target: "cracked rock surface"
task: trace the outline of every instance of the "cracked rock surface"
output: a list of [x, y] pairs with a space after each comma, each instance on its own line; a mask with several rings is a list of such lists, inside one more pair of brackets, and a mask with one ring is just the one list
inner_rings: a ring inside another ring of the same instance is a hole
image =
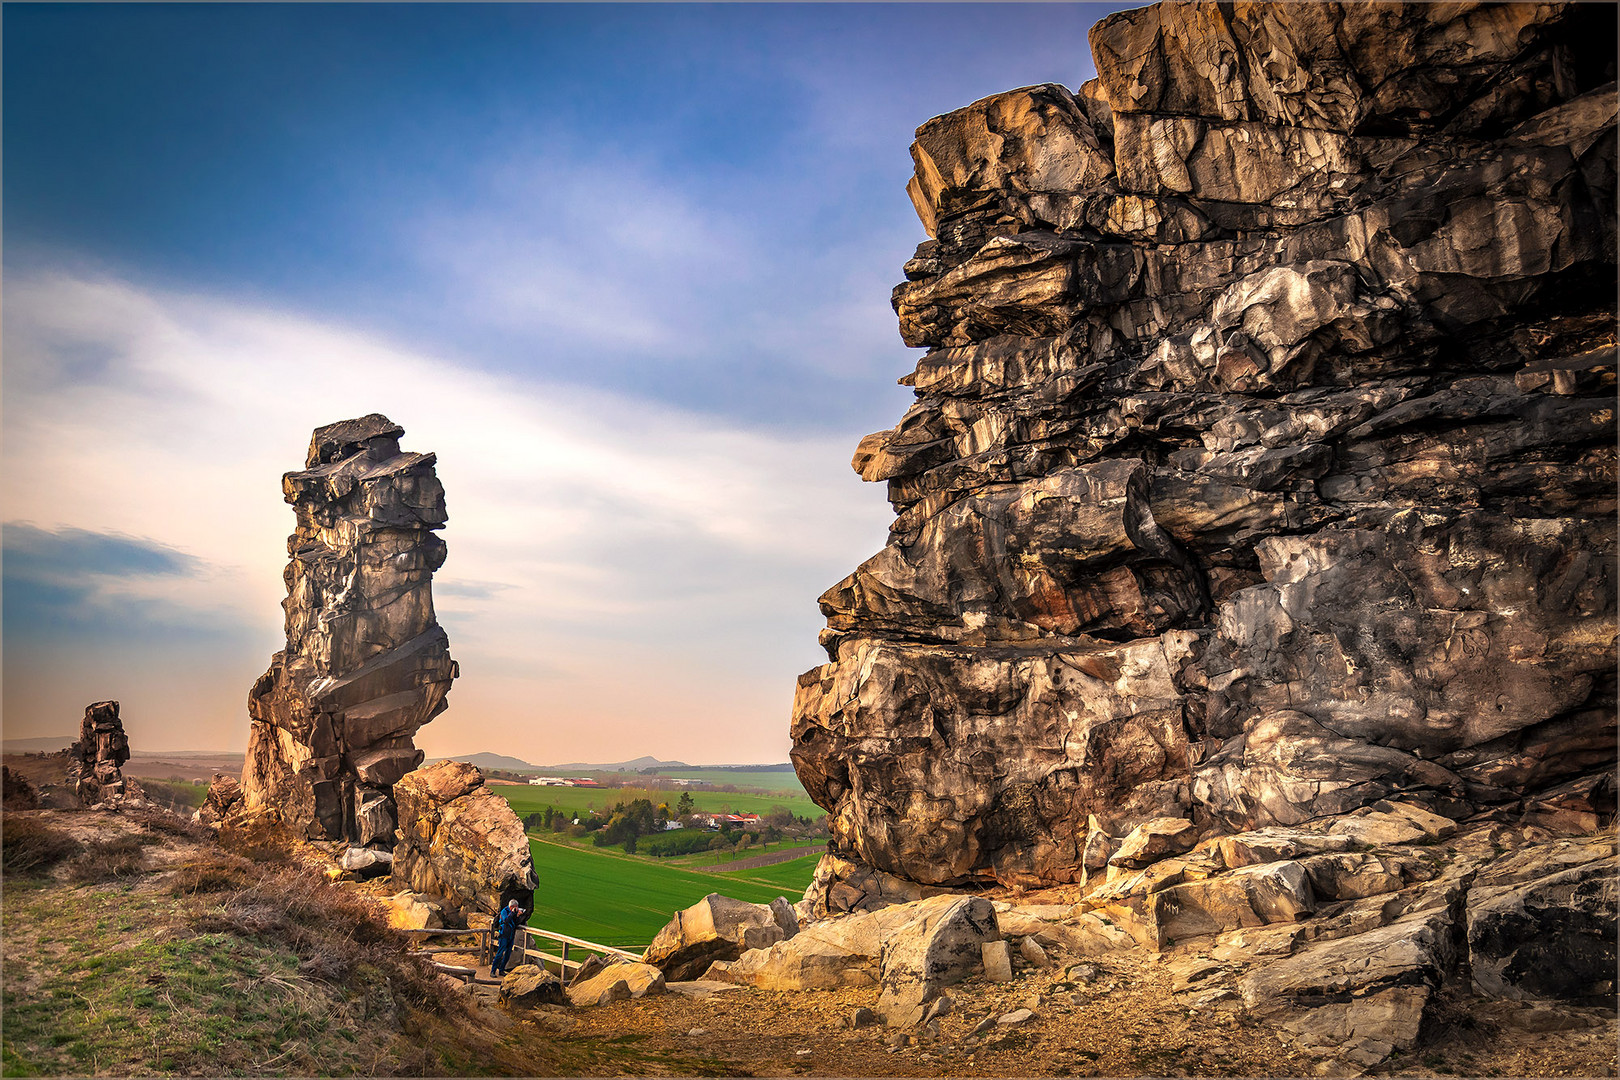
[[436, 476], [434, 454], [402, 451], [398, 443], [405, 430], [379, 413], [315, 429], [304, 469], [283, 476], [284, 499], [294, 507], [298, 526], [288, 540], [285, 611], [286, 645], [249, 692], [250, 734], [242, 787], [244, 810], [269, 809], [299, 835], [383, 851], [393, 849], [396, 825], [393, 786], [424, 759], [412, 740], [417, 730], [441, 712], [457, 667], [434, 613], [431, 576], [445, 562], [446, 546], [436, 533], [447, 521], [443, 489]]
[[[928, 233], [892, 297], [904, 341], [926, 350], [907, 377], [917, 399], [895, 428], [862, 439], [853, 468], [885, 486], [896, 515], [886, 547], [821, 596], [828, 663], [800, 677], [793, 713], [793, 761], [808, 792], [828, 812], [833, 841], [806, 913], [861, 909], [921, 888], [1095, 883], [1138, 826], [1180, 820], [1173, 850], [1242, 831], [1263, 849], [1305, 823], [1344, 819], [1289, 869], [1256, 870], [1200, 892], [1190, 876], [1164, 925], [1263, 925], [1402, 880], [1402, 867], [1348, 860], [1340, 835], [1362, 848], [1429, 835], [1422, 814], [1456, 823], [1483, 813], [1564, 836], [1593, 832], [1612, 814], [1615, 753], [1615, 14], [1612, 5], [1186, 4], [1114, 13], [1091, 31], [1099, 78], [1075, 90], [1049, 84], [999, 93], [918, 128], [910, 195]], [[1533, 965], [1497, 943], [1495, 925], [1535, 925], [1551, 896], [1607, 911], [1613, 902], [1583, 879], [1502, 895], [1473, 934], [1506, 980]], [[1392, 989], [1363, 1012], [1407, 1017], [1417, 999]], [[1367, 1025], [1354, 1010], [1322, 1022], [1324, 1040]], [[1163, 857], [1132, 842], [1130, 863]], [[1412, 813], [1361, 812], [1393, 800]]]

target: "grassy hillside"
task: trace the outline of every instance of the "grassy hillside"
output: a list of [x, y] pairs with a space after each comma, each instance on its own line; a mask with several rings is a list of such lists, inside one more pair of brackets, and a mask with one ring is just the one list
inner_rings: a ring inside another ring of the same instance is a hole
[[714, 875], [667, 865], [659, 861], [587, 849], [531, 838], [531, 851], [539, 881], [533, 925], [601, 943], [623, 947], [644, 947], [674, 914], [712, 892], [763, 904], [780, 895], [797, 902], [809, 882], [818, 856], [751, 871]]
[[212, 1075], [714, 1075], [726, 1069], [689, 1053], [641, 1049], [613, 1036], [605, 1039], [540, 1031], [531, 1024], [490, 1026], [405, 949], [405, 939], [382, 922], [370, 902], [352, 889], [334, 887], [274, 845], [243, 848], [244, 856], [221, 849], [206, 831], [164, 814], [45, 812], [6, 813], [3, 820], [3, 1039], [0, 1043], [0, 1075]]
[[[673, 808], [682, 792], [665, 789], [541, 787], [497, 784], [490, 789], [505, 797], [519, 816], [542, 810], [547, 806], [574, 811], [607, 809], [622, 801], [627, 803], [639, 798], [649, 799], [654, 806], [666, 802]], [[695, 807], [700, 811], [766, 814], [775, 806], [785, 807], [794, 815], [814, 820], [825, 812], [801, 794], [796, 798], [785, 794], [768, 795], [699, 791], [691, 793]]]

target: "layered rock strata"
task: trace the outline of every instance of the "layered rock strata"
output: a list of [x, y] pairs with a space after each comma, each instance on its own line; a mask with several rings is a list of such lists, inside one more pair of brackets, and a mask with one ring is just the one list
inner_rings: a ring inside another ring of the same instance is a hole
[[[792, 729], [797, 774], [831, 821], [832, 851], [864, 882], [879, 874], [931, 886], [1080, 882], [1106, 871], [1128, 833], [1157, 818], [1189, 822], [1175, 849], [1223, 834], [1316, 822], [1391, 799], [1457, 820], [1483, 812], [1579, 833], [1612, 812], [1615, 751], [1615, 14], [1612, 5], [1187, 4], [1115, 13], [1091, 31], [1098, 78], [1074, 92], [1049, 84], [996, 95], [920, 127], [910, 194], [928, 233], [892, 296], [905, 343], [928, 350], [906, 378], [917, 400], [895, 428], [863, 439], [852, 464], [865, 480], [885, 482], [896, 514], [887, 546], [821, 598], [829, 663], [800, 677]], [[1255, 870], [1241, 888], [1286, 893], [1291, 884]], [[1585, 784], [1589, 820], [1558, 792]], [[826, 908], [838, 882], [830, 863], [816, 894]]]
[[79, 739], [71, 746], [67, 784], [83, 805], [90, 806], [117, 799], [127, 794], [127, 783], [120, 769], [130, 758], [129, 742], [120, 718], [118, 701], [101, 701], [86, 706]]
[[527, 837], [520, 820], [506, 800], [487, 788], [481, 771], [469, 764], [444, 760], [405, 775], [393, 788], [398, 814], [398, 842], [392, 849], [391, 874], [400, 888], [438, 899], [444, 918], [461, 927], [472, 914], [492, 915], [514, 898], [526, 914], [534, 910], [533, 894], [538, 884]]
[[446, 545], [435, 533], [448, 519], [433, 454], [401, 451], [399, 441], [404, 429], [377, 413], [315, 429], [304, 469], [283, 476], [283, 494], [295, 510], [297, 526], [288, 540], [285, 611], [286, 644], [248, 694], [251, 729], [241, 791], [246, 809], [272, 808], [294, 832], [313, 838], [346, 840], [356, 846], [385, 851], [393, 846], [396, 823], [392, 787], [423, 760], [412, 740], [417, 730], [445, 708], [445, 697], [458, 671], [434, 612], [430, 580], [445, 559]]

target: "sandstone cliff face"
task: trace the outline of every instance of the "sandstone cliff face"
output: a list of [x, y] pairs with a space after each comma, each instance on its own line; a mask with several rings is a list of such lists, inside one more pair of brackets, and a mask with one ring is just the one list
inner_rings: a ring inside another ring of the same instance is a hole
[[248, 694], [252, 723], [242, 785], [245, 809], [270, 808], [302, 835], [389, 850], [396, 827], [391, 787], [423, 760], [412, 739], [416, 731], [445, 708], [445, 697], [458, 670], [434, 613], [430, 578], [445, 560], [446, 544], [434, 534], [448, 518], [433, 455], [399, 450], [402, 428], [377, 413], [315, 429], [304, 470], [284, 475], [283, 494], [296, 511], [297, 528], [288, 539], [286, 644]]
[[793, 715], [794, 763], [811, 796], [830, 813], [834, 851], [851, 864], [927, 885], [1083, 881], [1133, 828], [1158, 817], [1191, 819], [1198, 838], [1343, 814], [1394, 795], [1457, 819], [1483, 811], [1535, 816], [1549, 792], [1574, 783], [1588, 807], [1611, 807], [1615, 738], [1615, 25], [1610, 5], [1168, 4], [1109, 16], [1091, 32], [1099, 77], [1076, 92], [1046, 84], [988, 98], [918, 129], [910, 195], [929, 233], [892, 296], [905, 342], [928, 350], [907, 378], [918, 398], [895, 428], [863, 439], [852, 464], [866, 480], [885, 482], [897, 515], [887, 546], [821, 598], [830, 663], [801, 677]]

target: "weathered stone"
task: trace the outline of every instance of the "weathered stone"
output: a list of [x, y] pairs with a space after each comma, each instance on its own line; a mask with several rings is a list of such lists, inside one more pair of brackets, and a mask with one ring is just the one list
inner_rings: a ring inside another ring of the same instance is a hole
[[1197, 831], [1192, 822], [1181, 818], [1156, 818], [1141, 824], [1125, 836], [1118, 849], [1108, 861], [1109, 865], [1139, 870], [1163, 858], [1192, 850], [1197, 838]]
[[79, 739], [71, 746], [67, 783], [84, 806], [91, 806], [118, 799], [127, 793], [127, 783], [120, 768], [130, 757], [129, 745], [119, 714], [119, 701], [102, 701], [86, 706]]
[[555, 975], [534, 964], [522, 964], [508, 972], [502, 979], [499, 994], [500, 1003], [509, 1007], [528, 1008], [540, 1005], [566, 1005], [569, 1000], [562, 983]]
[[611, 964], [587, 980], [574, 982], [567, 987], [567, 1001], [576, 1006], [590, 1006], [606, 1004], [612, 1001], [634, 999], [665, 993], [666, 987], [664, 973], [652, 965], [626, 961]]
[[271, 807], [296, 834], [368, 844], [393, 842], [392, 787], [423, 761], [412, 740], [417, 730], [442, 711], [457, 668], [434, 614], [430, 578], [445, 560], [446, 546], [435, 534], [447, 518], [434, 455], [400, 451], [402, 428], [377, 413], [315, 429], [304, 470], [283, 476], [283, 496], [296, 509], [297, 529], [288, 539], [286, 645], [249, 692], [248, 706], [252, 721], [242, 783], [245, 808]]
[[198, 815], [199, 822], [215, 827], [240, 808], [243, 802], [243, 794], [240, 785], [236, 779], [226, 774], [215, 773]]
[[795, 913], [807, 921], [838, 913], [871, 911], [889, 905], [907, 903], [930, 896], [944, 894], [947, 889], [922, 885], [890, 873], [876, 870], [854, 859], [830, 853], [821, 857], [800, 905], [795, 905]]
[[1305, 867], [1295, 862], [1276, 862], [1243, 867], [1222, 875], [1166, 888], [1147, 895], [1146, 914], [1152, 945], [1160, 946], [1194, 937], [1215, 934], [1238, 928], [1297, 921], [1315, 909], [1315, 899]]
[[448, 912], [483, 913], [486, 918], [515, 898], [525, 912], [533, 912], [533, 892], [538, 883], [523, 825], [507, 801], [485, 787], [482, 773], [472, 765], [445, 760], [403, 776], [392, 790], [399, 821], [397, 842], [393, 852], [393, 879], [403, 888], [437, 897]]
[[927, 1006], [944, 987], [974, 975], [983, 964], [983, 944], [1000, 938], [995, 912], [989, 901], [979, 897], [939, 896], [910, 904], [910, 918], [891, 933], [885, 943], [881, 961], [880, 991], [877, 1008], [889, 1026], [911, 1026], [921, 1022]]
[[[1351, 904], [1395, 883], [1396, 864], [1326, 858], [1347, 848], [1444, 842], [1459, 821], [1492, 806], [1548, 833], [1590, 833], [1608, 820], [1611, 794], [1554, 791], [1615, 766], [1615, 98], [1612, 54], [1584, 43], [1614, 39], [1614, 10], [1600, 5], [1226, 5], [1186, 2], [1109, 15], [1092, 32], [1098, 79], [1075, 93], [1049, 84], [994, 95], [921, 126], [909, 194], [928, 233], [891, 297], [905, 342], [928, 350], [908, 377], [917, 399], [893, 429], [863, 438], [852, 465], [865, 479], [884, 482], [897, 515], [885, 547], [821, 597], [829, 663], [798, 680], [792, 758], [808, 793], [828, 811], [832, 852], [898, 895], [916, 886], [1094, 884], [1103, 873], [1134, 932], [1156, 937], [1142, 898], [1214, 874], [1195, 865], [1140, 880], [1119, 877], [1147, 859], [1115, 849], [1118, 839], [1157, 817], [1187, 820], [1204, 836], [1286, 827], [1295, 833], [1212, 845], [1227, 868], [1308, 861], [1324, 891]], [[870, 904], [878, 890], [828, 874], [810, 905], [818, 914]]]
[[992, 982], [1007, 982], [1013, 979], [1010, 948], [1009, 944], [1003, 940], [983, 942], [981, 949], [981, 960], [986, 978]]
[[770, 905], [754, 904], [711, 893], [694, 905], [677, 913], [655, 937], [644, 954], [645, 962], [662, 970], [669, 981], [684, 981], [702, 976], [715, 961], [735, 961], [747, 950], [763, 949], [787, 939], [798, 930], [795, 919]]
[[1567, 999], [1613, 1004], [1616, 967], [1617, 890], [1620, 886], [1620, 866], [1611, 843], [1564, 844], [1529, 848], [1481, 871], [1467, 897], [1467, 931], [1470, 968], [1475, 986], [1483, 993], [1517, 999]]
[[423, 894], [418, 894], [405, 890], [387, 898], [384, 902], [388, 909], [389, 924], [402, 929], [436, 929], [444, 927], [442, 906]]
[[[960, 940], [985, 931], [983, 911], [974, 905], [964, 909], [965, 897], [941, 896], [812, 922], [794, 937], [765, 947], [744, 950], [736, 960], [715, 962], [706, 970], [705, 979], [745, 984], [768, 990], [795, 990], [884, 985], [900, 989], [921, 982], [925, 997], [960, 976]], [[976, 968], [979, 958], [975, 951], [972, 966]]]
[[1052, 966], [1052, 962], [1038, 941], [1033, 937], [1024, 937], [1021, 941], [1019, 947], [1019, 954], [1026, 962], [1039, 969], [1045, 970]]

